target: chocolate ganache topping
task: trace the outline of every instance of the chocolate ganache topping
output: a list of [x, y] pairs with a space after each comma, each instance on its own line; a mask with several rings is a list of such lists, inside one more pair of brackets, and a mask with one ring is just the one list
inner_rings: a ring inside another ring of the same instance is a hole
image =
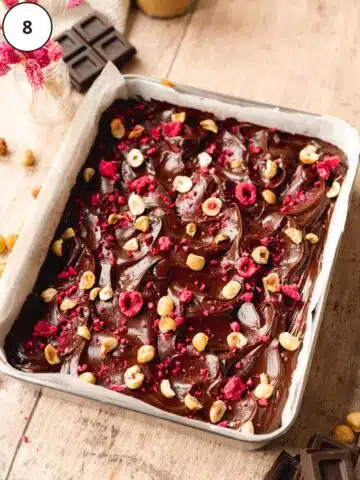
[[73, 189], [50, 250], [34, 288], [6, 340], [6, 353], [11, 364], [26, 372], [56, 372], [78, 376], [82, 380], [129, 395], [170, 412], [250, 433], [270, 432], [279, 426], [305, 329], [309, 301], [320, 266], [330, 217], [347, 168], [346, 155], [336, 147], [320, 140], [241, 122], [234, 119], [219, 120], [211, 114], [156, 101], [115, 101], [102, 117], [96, 141]]

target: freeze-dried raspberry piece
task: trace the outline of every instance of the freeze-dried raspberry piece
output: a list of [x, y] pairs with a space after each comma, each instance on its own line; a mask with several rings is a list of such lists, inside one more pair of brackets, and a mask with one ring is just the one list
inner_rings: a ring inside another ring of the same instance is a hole
[[253, 205], [256, 201], [257, 196], [256, 192], [256, 188], [252, 183], [248, 182], [241, 182], [236, 186], [235, 191], [235, 196], [239, 203], [244, 206], [248, 206]]
[[226, 400], [239, 401], [242, 397], [243, 394], [246, 390], [246, 386], [239, 377], [230, 377], [223, 389], [224, 396]]
[[193, 297], [193, 293], [192, 291], [187, 289], [188, 288], [184, 288], [180, 293], [179, 300], [180, 298], [180, 302], [185, 303], [189, 303], [192, 301]]
[[252, 143], [250, 143], [249, 146], [249, 152], [252, 154], [256, 154], [260, 152], [261, 150], [261, 148], [260, 147], [255, 145]]
[[142, 308], [143, 304], [143, 300], [142, 296], [139, 292], [135, 291], [128, 291], [120, 294], [119, 301], [119, 306], [122, 313], [128, 317], [134, 317], [139, 313]]
[[254, 295], [254, 294], [250, 292], [246, 292], [248, 293], [245, 293], [240, 296], [240, 300], [241, 300], [245, 302], [252, 302]]
[[135, 192], [139, 195], [144, 195], [154, 191], [156, 188], [156, 179], [153, 177], [149, 177], [151, 176], [144, 175], [134, 180], [128, 184], [128, 186], [130, 190]]
[[321, 160], [317, 162], [317, 171], [320, 177], [326, 180], [328, 179], [332, 171], [336, 169], [339, 166], [340, 162], [340, 157], [336, 155], [337, 156], [326, 156]]
[[99, 167], [99, 171], [101, 176], [113, 179], [116, 179], [116, 177], [118, 166], [116, 162], [114, 161], [107, 161], [101, 160]]
[[282, 285], [281, 288], [281, 292], [285, 294], [287, 296], [291, 298], [296, 301], [302, 300], [301, 299], [301, 295], [298, 290], [298, 286], [296, 285]]
[[37, 337], [37, 336], [41, 337], [45, 337], [55, 335], [57, 332], [57, 327], [49, 324], [43, 320], [40, 320], [35, 326], [33, 332], [33, 336]]
[[237, 264], [237, 270], [240, 276], [244, 278], [250, 278], [255, 274], [257, 273], [258, 269], [258, 268], [253, 260], [249, 257], [243, 257], [241, 258], [240, 258]]
[[158, 244], [160, 251], [164, 252], [168, 252], [171, 248], [172, 246], [172, 242], [170, 238], [166, 236], [163, 236], [158, 239]]
[[178, 136], [181, 132], [183, 126], [182, 122], [178, 121], [173, 121], [175, 122], [165, 123], [163, 125], [164, 132], [167, 137], [172, 138]]

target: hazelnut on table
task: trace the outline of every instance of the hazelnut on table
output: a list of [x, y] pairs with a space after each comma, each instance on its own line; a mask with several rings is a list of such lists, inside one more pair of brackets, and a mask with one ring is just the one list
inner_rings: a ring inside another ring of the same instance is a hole
[[24, 154], [23, 164], [25, 167], [29, 167], [34, 166], [35, 162], [35, 157], [32, 151], [30, 150], [26, 150]]
[[6, 156], [8, 153], [8, 147], [6, 142], [4, 138], [1, 137], [0, 140], [0, 156]]

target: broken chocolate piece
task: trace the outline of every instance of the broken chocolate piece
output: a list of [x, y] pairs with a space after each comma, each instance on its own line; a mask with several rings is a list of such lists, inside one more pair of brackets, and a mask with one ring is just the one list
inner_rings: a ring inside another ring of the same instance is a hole
[[308, 444], [308, 448], [321, 450], [328, 449], [348, 449], [351, 455], [352, 461], [354, 465], [355, 465], [359, 457], [360, 451], [360, 447], [353, 444], [346, 444], [339, 442], [335, 440], [331, 437], [323, 435], [319, 433], [316, 433], [309, 439]]
[[263, 480], [293, 480], [297, 470], [298, 466], [298, 462], [294, 457], [284, 450], [283, 450], [277, 458], [274, 463], [271, 469], [268, 471]]
[[68, 63], [68, 65], [72, 83], [74, 87], [81, 91], [87, 90], [97, 77], [98, 77], [105, 65], [105, 62], [99, 57], [90, 49], [86, 49], [71, 59]]
[[73, 28], [75, 32], [81, 36], [85, 41], [87, 43], [91, 45], [92, 44], [109, 33], [115, 29], [110, 25], [109, 25], [105, 18], [99, 15], [94, 14], [90, 14], [75, 24]]
[[57, 41], [61, 46], [63, 50], [63, 60], [66, 62], [76, 55], [85, 50], [87, 46], [83, 39], [73, 30], [67, 30], [57, 37]]
[[355, 480], [355, 476], [350, 453], [348, 450], [335, 449], [329, 450], [328, 449], [322, 450], [305, 449], [301, 453], [301, 468], [304, 479], [309, 480]]
[[113, 31], [93, 44], [93, 48], [96, 53], [102, 58], [106, 61], [112, 61], [119, 69], [124, 63], [124, 62], [134, 55], [136, 54], [136, 50], [124, 37], [117, 33], [118, 32]]

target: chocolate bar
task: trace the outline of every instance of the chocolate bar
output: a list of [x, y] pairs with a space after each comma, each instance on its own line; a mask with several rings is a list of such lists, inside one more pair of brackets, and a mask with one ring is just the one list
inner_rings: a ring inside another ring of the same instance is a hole
[[68, 61], [68, 66], [73, 85], [80, 91], [83, 91], [89, 88], [93, 82], [98, 76], [101, 72], [105, 65], [105, 62], [99, 57], [96, 54], [93, 50], [88, 48], [83, 51]]
[[271, 469], [268, 471], [263, 480], [293, 480], [298, 468], [299, 463], [294, 457], [284, 450], [283, 450], [277, 458], [274, 463]]
[[134, 47], [123, 37], [118, 34], [117, 32], [113, 31], [107, 35], [103, 38], [94, 43], [93, 48], [96, 53], [102, 58], [107, 61], [111, 61], [119, 68], [124, 64], [126, 60], [135, 55], [136, 51]]
[[302, 451], [300, 455], [301, 461], [301, 469], [304, 480], [355, 480], [355, 475], [350, 452], [346, 449], [328, 449], [322, 450], [306, 449]]
[[95, 14], [91, 14], [86, 17], [74, 25], [73, 30], [84, 39], [85, 42], [90, 45], [114, 30], [114, 28], [110, 25], [107, 22], [102, 16]]
[[86, 45], [82, 39], [75, 31], [71, 30], [67, 30], [57, 37], [57, 40], [61, 46], [63, 50], [63, 60], [66, 62], [81, 52], [86, 49]]
[[331, 437], [323, 435], [319, 433], [316, 433], [309, 439], [308, 444], [308, 448], [320, 450], [329, 449], [347, 449], [350, 454], [352, 459], [353, 465], [356, 465], [360, 452], [360, 448], [354, 444], [346, 444], [339, 442], [335, 440]]

